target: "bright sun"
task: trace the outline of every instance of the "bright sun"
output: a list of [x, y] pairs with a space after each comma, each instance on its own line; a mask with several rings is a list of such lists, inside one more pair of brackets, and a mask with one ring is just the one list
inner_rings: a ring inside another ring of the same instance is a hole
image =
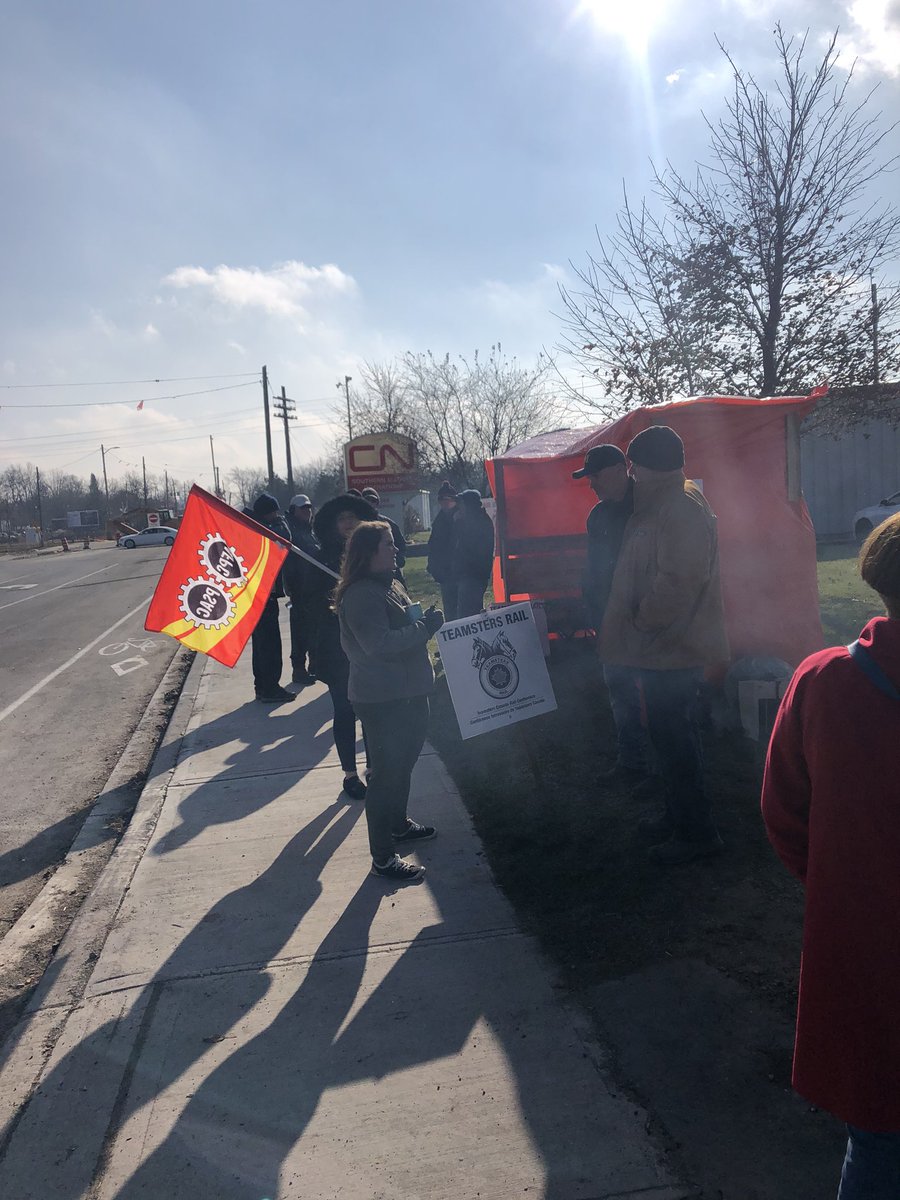
[[633, 54], [644, 54], [647, 44], [667, 6], [667, 0], [579, 0], [575, 13], [575, 17], [589, 17], [599, 29], [619, 37], [625, 42]]

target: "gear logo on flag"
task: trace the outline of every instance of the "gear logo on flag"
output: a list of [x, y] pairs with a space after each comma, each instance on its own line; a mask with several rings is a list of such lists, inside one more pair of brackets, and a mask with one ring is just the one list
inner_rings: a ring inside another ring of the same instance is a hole
[[198, 551], [198, 557], [209, 575], [213, 579], [227, 586], [244, 586], [246, 582], [245, 564], [243, 559], [234, 548], [227, 543], [220, 532], [209, 534], [204, 538]]
[[180, 609], [185, 618], [199, 628], [216, 629], [229, 624], [235, 614], [235, 606], [231, 597], [221, 584], [207, 577], [190, 578], [182, 587], [179, 598]]

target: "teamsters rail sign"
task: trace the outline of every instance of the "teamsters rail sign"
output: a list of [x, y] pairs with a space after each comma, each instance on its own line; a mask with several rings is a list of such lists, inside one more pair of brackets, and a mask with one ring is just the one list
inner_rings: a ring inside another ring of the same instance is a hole
[[438, 632], [437, 640], [462, 738], [466, 739], [500, 726], [506, 726], [555, 710], [557, 706], [530, 603], [524, 602], [445, 624]]

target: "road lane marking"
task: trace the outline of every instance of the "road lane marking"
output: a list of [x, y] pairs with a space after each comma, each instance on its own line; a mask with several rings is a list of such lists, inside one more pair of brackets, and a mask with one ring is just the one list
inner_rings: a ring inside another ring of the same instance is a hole
[[70, 586], [78, 582], [109, 570], [119, 564], [115, 563], [109, 566], [90, 573], [66, 582], [41, 592], [30, 595], [0, 606], [0, 611], [24, 602], [30, 599], [38, 598], [65, 587]]
[[111, 668], [118, 676], [123, 676], [141, 668], [149, 665], [148, 660], [140, 656], [135, 656], [120, 660], [111, 664]]
[[4, 720], [76, 662], [102, 642], [116, 629], [137, 614], [149, 604], [152, 597], [152, 593], [135, 608], [104, 631], [95, 639], [31, 688], [18, 699], [0, 711], [0, 724]]
[[26, 591], [35, 588], [37, 584], [30, 583], [20, 584], [0, 584], [0, 591]]

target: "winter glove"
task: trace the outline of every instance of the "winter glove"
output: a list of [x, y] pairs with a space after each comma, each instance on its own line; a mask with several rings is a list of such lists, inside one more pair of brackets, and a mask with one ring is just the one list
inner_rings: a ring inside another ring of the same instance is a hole
[[425, 613], [423, 619], [429, 640], [434, 634], [444, 623], [444, 615], [441, 610], [431, 607]]

